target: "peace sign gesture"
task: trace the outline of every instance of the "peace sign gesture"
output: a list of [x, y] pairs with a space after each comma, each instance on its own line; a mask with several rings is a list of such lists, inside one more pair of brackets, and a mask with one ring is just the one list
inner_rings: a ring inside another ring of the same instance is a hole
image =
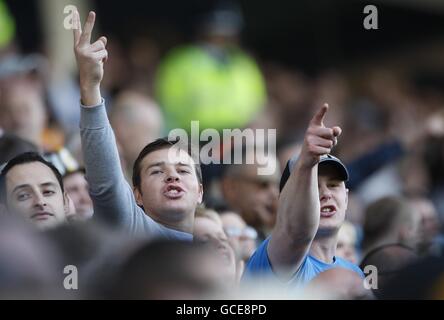
[[78, 11], [75, 11], [73, 17], [74, 50], [79, 71], [80, 81], [80, 86], [82, 99], [82, 103], [88, 106], [96, 105], [101, 102], [100, 89], [100, 83], [103, 77], [103, 65], [106, 61], [108, 57], [108, 53], [106, 49], [107, 40], [106, 37], [101, 37], [95, 42], [91, 44], [91, 36], [95, 21], [96, 14], [90, 11], [82, 31], [80, 17]]

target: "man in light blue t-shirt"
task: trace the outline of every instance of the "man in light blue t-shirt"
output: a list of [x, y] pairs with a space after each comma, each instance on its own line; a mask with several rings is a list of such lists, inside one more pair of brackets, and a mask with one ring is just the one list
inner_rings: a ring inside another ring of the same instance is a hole
[[293, 158], [288, 162], [281, 179], [281, 191], [276, 225], [270, 236], [260, 245], [247, 264], [244, 279], [259, 276], [255, 279], [268, 279], [270, 275], [279, 279], [293, 287], [304, 285], [322, 272], [332, 268], [342, 267], [354, 271], [362, 277], [364, 276], [361, 270], [354, 264], [335, 256], [338, 232], [344, 220], [348, 201], [348, 190], [344, 184], [348, 179], [348, 173], [346, 168], [340, 160], [330, 155], [331, 150], [337, 143], [337, 138], [341, 133], [341, 129], [337, 127], [328, 128], [324, 126], [323, 121], [328, 108], [326, 103], [312, 119], [306, 132], [302, 149], [298, 158]]

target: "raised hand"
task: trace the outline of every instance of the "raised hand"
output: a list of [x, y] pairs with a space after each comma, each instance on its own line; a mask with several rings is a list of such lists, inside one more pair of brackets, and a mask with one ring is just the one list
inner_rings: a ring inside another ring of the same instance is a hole
[[108, 57], [108, 53], [106, 49], [107, 40], [106, 37], [101, 37], [95, 42], [91, 44], [91, 36], [95, 21], [95, 13], [90, 11], [82, 32], [79, 13], [76, 11], [73, 16], [74, 30], [73, 28], [74, 40], [74, 50], [79, 71], [81, 95], [82, 103], [87, 106], [93, 106], [101, 103], [100, 84], [103, 78], [103, 65], [106, 61]]
[[337, 138], [342, 132], [341, 128], [337, 126], [330, 128], [324, 126], [324, 119], [329, 107], [327, 103], [322, 106], [322, 107], [314, 116], [310, 122], [305, 134], [304, 142], [302, 148], [300, 156], [301, 165], [306, 168], [310, 168], [319, 162], [321, 156], [330, 153], [332, 148], [337, 144]]

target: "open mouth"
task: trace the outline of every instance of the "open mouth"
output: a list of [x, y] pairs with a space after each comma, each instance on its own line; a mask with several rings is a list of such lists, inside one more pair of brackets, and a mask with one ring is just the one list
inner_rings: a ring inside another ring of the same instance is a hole
[[168, 198], [171, 199], [177, 199], [181, 197], [182, 197], [185, 192], [184, 189], [177, 185], [170, 185], [172, 184], [165, 186], [163, 194]]
[[336, 207], [332, 205], [326, 205], [321, 207], [321, 211], [320, 213], [321, 217], [329, 217], [333, 216], [336, 212]]
[[34, 214], [31, 217], [32, 220], [45, 220], [49, 218], [54, 215], [48, 212], [38, 212]]

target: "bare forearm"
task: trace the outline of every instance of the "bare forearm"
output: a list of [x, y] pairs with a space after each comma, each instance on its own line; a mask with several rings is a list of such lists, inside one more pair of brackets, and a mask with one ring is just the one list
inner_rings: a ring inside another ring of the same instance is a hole
[[81, 102], [83, 106], [88, 107], [96, 106], [100, 104], [102, 100], [100, 90], [100, 86], [99, 84], [91, 86], [87, 85], [83, 85], [81, 84], [80, 86]]

